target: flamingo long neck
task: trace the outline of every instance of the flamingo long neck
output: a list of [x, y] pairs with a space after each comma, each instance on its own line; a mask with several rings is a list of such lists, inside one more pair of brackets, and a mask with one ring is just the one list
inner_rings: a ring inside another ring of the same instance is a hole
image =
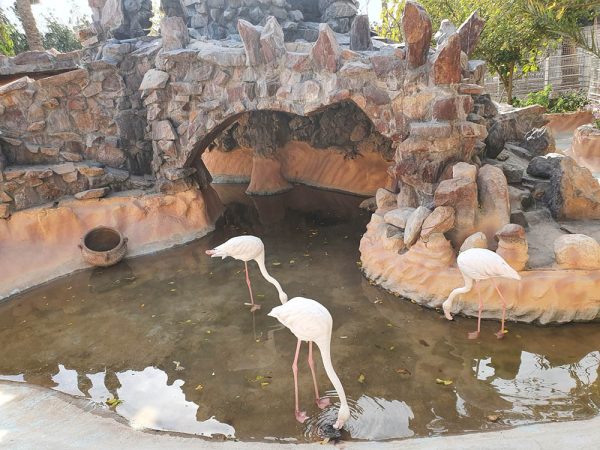
[[348, 405], [344, 389], [339, 378], [336, 373], [334, 369], [331, 361], [330, 348], [330, 337], [329, 339], [325, 339], [321, 342], [315, 341], [315, 342], [319, 348], [325, 370], [330, 380], [333, 385], [340, 400], [342, 407], [348, 408]]
[[470, 277], [463, 276], [465, 281], [465, 286], [461, 287], [462, 288], [457, 288], [452, 291], [447, 299], [444, 303], [444, 307], [450, 309], [456, 296], [469, 292], [473, 286], [473, 281]]
[[283, 298], [287, 299], [287, 295], [283, 290], [279, 282], [268, 273], [266, 268], [264, 259], [265, 257], [263, 252], [255, 259], [259, 267], [261, 273], [264, 278], [269, 282], [275, 286], [279, 294], [280, 299], [283, 305], [287, 300], [283, 301]]

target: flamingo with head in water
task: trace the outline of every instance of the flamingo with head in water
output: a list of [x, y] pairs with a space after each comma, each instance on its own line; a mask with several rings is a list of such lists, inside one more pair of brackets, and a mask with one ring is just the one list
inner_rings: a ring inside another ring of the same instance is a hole
[[252, 312], [260, 308], [260, 305], [254, 303], [251, 284], [248, 273], [248, 261], [252, 260], [256, 261], [263, 276], [266, 280], [275, 286], [279, 294], [279, 298], [282, 304], [287, 302], [288, 298], [278, 281], [269, 274], [265, 266], [265, 254], [264, 245], [261, 239], [255, 236], [245, 235], [232, 238], [211, 250], [207, 250], [206, 254], [212, 257], [221, 257], [222, 259], [229, 257], [243, 261], [245, 265], [246, 280], [250, 295], [251, 303], [244, 303], [251, 307]]
[[336, 422], [333, 427], [339, 430], [350, 417], [350, 412], [343, 387], [332, 365], [330, 351], [333, 319], [327, 309], [319, 303], [313, 300], [296, 296], [283, 305], [275, 307], [268, 315], [277, 319], [293, 333], [298, 339], [295, 356], [292, 367], [295, 387], [295, 415], [297, 420], [302, 423], [307, 419], [306, 413], [300, 410], [299, 405], [297, 367], [297, 362], [302, 341], [307, 341], [309, 345], [308, 363], [311, 370], [315, 391], [316, 403], [321, 409], [329, 405], [329, 398], [321, 399], [319, 395], [312, 356], [312, 342], [316, 343], [319, 348], [325, 370], [336, 391], [341, 403]]
[[465, 286], [453, 290], [447, 299], [442, 305], [445, 316], [448, 320], [453, 320], [452, 315], [450, 313], [454, 299], [457, 295], [466, 293], [472, 290], [474, 281], [476, 283], [479, 301], [478, 314], [478, 323], [477, 330], [468, 334], [469, 339], [475, 339], [479, 338], [481, 318], [483, 303], [478, 282], [489, 278], [500, 297], [502, 304], [502, 318], [500, 330], [495, 334], [498, 339], [503, 338], [505, 333], [504, 327], [506, 307], [506, 302], [494, 279], [497, 278], [505, 278], [521, 280], [520, 276], [500, 255], [487, 249], [476, 248], [472, 248], [462, 252], [457, 258], [457, 265], [464, 278]]

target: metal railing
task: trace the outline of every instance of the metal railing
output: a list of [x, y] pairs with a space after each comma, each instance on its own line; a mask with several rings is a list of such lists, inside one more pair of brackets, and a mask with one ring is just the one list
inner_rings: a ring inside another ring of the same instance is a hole
[[[546, 55], [537, 61], [538, 71], [521, 74], [513, 83], [513, 96], [521, 98], [532, 92], [541, 90], [548, 85], [552, 85], [553, 96], [562, 92], [575, 91], [585, 92], [592, 103], [600, 105], [600, 59], [594, 55], [568, 44], [563, 44], [563, 46], [556, 49], [549, 50]], [[485, 80], [486, 91], [497, 101], [507, 101], [506, 91], [498, 76], [493, 77], [488, 75]], [[597, 26], [596, 36], [600, 36], [600, 26]]]

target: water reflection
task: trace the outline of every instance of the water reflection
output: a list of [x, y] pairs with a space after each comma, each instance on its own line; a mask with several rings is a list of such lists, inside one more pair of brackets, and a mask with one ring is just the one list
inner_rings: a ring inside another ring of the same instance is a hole
[[[251, 315], [243, 305], [248, 297], [242, 265], [234, 260], [213, 261], [203, 251], [243, 231], [261, 235], [267, 248], [266, 265], [290, 294], [319, 299], [334, 315], [332, 359], [351, 401], [352, 415], [344, 438], [375, 440], [492, 429], [544, 420], [579, 419], [596, 415], [600, 409], [600, 327], [594, 323], [545, 328], [509, 323], [509, 336], [501, 342], [492, 337], [498, 323], [483, 321], [481, 340], [465, 340], [475, 321], [459, 317], [450, 324], [440, 314], [398, 299], [369, 284], [357, 269], [359, 240], [369, 217], [357, 208], [360, 198], [312, 190], [255, 200], [240, 194], [244, 187], [219, 187], [222, 197], [235, 204], [235, 214], [229, 214], [215, 233], [189, 245], [150, 256], [132, 259], [109, 270], [80, 272], [23, 294], [0, 305], [0, 378], [27, 382], [86, 397], [103, 404], [111, 396], [124, 401], [115, 409], [135, 426], [205, 435], [221, 434], [242, 439], [317, 439], [319, 425], [334, 421], [336, 406], [320, 412], [313, 403], [311, 376], [303, 353], [299, 364], [301, 404], [311, 417], [304, 428], [293, 417], [293, 384], [291, 368], [296, 338], [265, 313], [279, 302], [273, 289], [251, 265], [250, 276], [261, 310]], [[332, 387], [319, 363], [316, 373], [322, 390]], [[453, 381], [448, 386], [435, 383], [437, 378]], [[488, 422], [487, 415], [499, 415], [498, 423]]]

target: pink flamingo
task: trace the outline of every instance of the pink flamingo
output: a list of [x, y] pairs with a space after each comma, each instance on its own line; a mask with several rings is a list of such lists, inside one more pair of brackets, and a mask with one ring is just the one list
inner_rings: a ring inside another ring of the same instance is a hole
[[446, 300], [442, 305], [445, 316], [448, 320], [453, 320], [452, 315], [450, 313], [454, 299], [457, 295], [466, 293], [472, 290], [474, 281], [476, 282], [479, 301], [477, 330], [468, 334], [469, 339], [478, 339], [480, 332], [480, 327], [483, 304], [478, 281], [486, 279], [490, 279], [501, 299], [502, 305], [502, 318], [500, 330], [495, 334], [498, 339], [503, 339], [505, 332], [504, 328], [506, 307], [506, 302], [494, 279], [495, 278], [506, 278], [510, 279], [521, 280], [520, 276], [501, 256], [496, 253], [486, 249], [476, 248], [472, 248], [461, 252], [457, 258], [457, 265], [463, 276], [465, 283], [464, 287], [454, 289]]
[[268, 315], [277, 319], [293, 333], [298, 339], [295, 356], [292, 367], [294, 379], [295, 395], [295, 418], [302, 423], [307, 419], [306, 412], [300, 411], [299, 404], [297, 369], [297, 362], [302, 341], [307, 341], [309, 345], [308, 363], [311, 370], [315, 390], [316, 404], [321, 410], [330, 404], [329, 398], [320, 398], [317, 384], [312, 356], [312, 343], [315, 342], [319, 348], [325, 370], [339, 397], [341, 404], [334, 428], [340, 429], [350, 417], [350, 412], [343, 387], [332, 365], [330, 351], [333, 318], [326, 308], [316, 301], [301, 297], [294, 297], [285, 304], [273, 308]]
[[275, 286], [279, 294], [279, 298], [282, 304], [287, 302], [288, 298], [278, 281], [269, 274], [265, 266], [265, 254], [264, 245], [261, 239], [255, 236], [247, 235], [232, 238], [211, 250], [207, 250], [206, 254], [212, 257], [221, 257], [222, 259], [229, 257], [243, 261], [245, 265], [246, 280], [250, 295], [251, 303], [244, 304], [251, 307], [251, 312], [260, 309], [260, 305], [254, 303], [251, 284], [248, 273], [248, 267], [247, 262], [251, 260], [256, 261], [263, 276], [266, 280]]

